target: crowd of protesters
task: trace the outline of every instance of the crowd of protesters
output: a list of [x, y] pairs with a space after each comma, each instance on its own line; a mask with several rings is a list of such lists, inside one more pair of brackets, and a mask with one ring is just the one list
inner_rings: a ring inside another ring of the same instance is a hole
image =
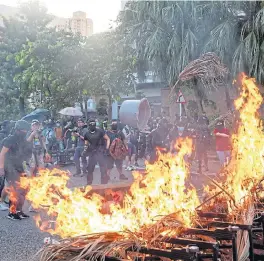
[[[146, 129], [142, 131], [135, 129], [116, 120], [112, 120], [110, 124], [106, 117], [101, 123], [93, 117], [87, 121], [82, 118], [76, 119], [72, 117], [64, 120], [55, 121], [51, 119], [41, 122], [34, 120], [30, 124], [22, 120], [15, 122], [4, 121], [1, 126], [0, 137], [1, 142], [0, 157], [0, 193], [1, 197], [0, 210], [9, 210], [8, 218], [15, 220], [20, 220], [29, 216], [22, 212], [26, 192], [18, 186], [19, 178], [24, 175], [36, 176], [39, 169], [54, 164], [53, 152], [62, 153], [73, 152], [73, 161], [75, 165], [75, 177], [87, 176], [87, 184], [92, 184], [95, 167], [99, 165], [101, 176], [101, 183], [106, 185], [111, 175], [111, 170], [116, 167], [120, 180], [128, 180], [123, 171], [124, 164], [127, 171], [137, 169], [139, 159], [147, 159], [151, 165], [157, 158], [158, 151], [165, 152], [177, 153], [175, 146], [176, 140], [182, 137], [189, 137], [193, 139], [193, 152], [187, 159], [190, 164], [196, 159], [198, 163], [198, 172], [208, 171], [208, 153], [213, 134], [215, 137], [216, 151], [222, 166], [228, 161], [230, 154], [229, 132], [222, 121], [217, 122], [212, 134], [209, 129], [209, 121], [205, 114], [190, 119], [186, 117], [176, 118], [173, 124], [165, 117], [151, 118]], [[15, 212], [11, 210], [12, 201], [7, 205], [5, 201], [11, 188], [16, 192]]]

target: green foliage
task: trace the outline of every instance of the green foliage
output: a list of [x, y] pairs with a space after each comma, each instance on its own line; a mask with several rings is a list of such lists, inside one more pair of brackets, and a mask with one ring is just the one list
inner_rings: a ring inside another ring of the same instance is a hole
[[[143, 76], [143, 71], [150, 70], [155, 72], [164, 81], [173, 86], [177, 80], [179, 74], [188, 63], [197, 58], [204, 52], [215, 52], [229, 68], [232, 76], [236, 77], [238, 72], [245, 71], [249, 74], [256, 77], [262, 84], [264, 81], [264, 59], [263, 52], [264, 48], [263, 35], [264, 10], [262, 1], [166, 1], [159, 1], [131, 1], [127, 4], [125, 10], [119, 14], [119, 27], [123, 34], [127, 45], [135, 47], [133, 53], [139, 63], [135, 63], [136, 66], [146, 64], [140, 68], [141, 74]], [[192, 89], [195, 95], [196, 99], [200, 101], [199, 110], [202, 110], [202, 103], [206, 103], [209, 90], [204, 88], [199, 82], [190, 82], [182, 87]], [[224, 91], [228, 93], [227, 86]]]
[[131, 86], [133, 62], [133, 56], [123, 56], [123, 45], [121, 41], [122, 35], [119, 35], [116, 31], [95, 35], [87, 39], [67, 32], [58, 32], [47, 25], [53, 19], [47, 12], [46, 8], [38, 0], [20, 4], [20, 12], [21, 16], [15, 19], [9, 19], [3, 18], [4, 25], [0, 30], [0, 99], [4, 105], [0, 111], [0, 119], [17, 119], [38, 106], [56, 111], [66, 106], [73, 106], [75, 102], [85, 102], [89, 96], [97, 95], [108, 95], [110, 104], [113, 99], [118, 99], [121, 93], [125, 93], [131, 90]]

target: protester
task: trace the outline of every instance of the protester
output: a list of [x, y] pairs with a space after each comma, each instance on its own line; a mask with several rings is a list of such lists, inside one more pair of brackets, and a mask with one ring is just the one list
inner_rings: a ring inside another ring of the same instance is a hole
[[216, 150], [221, 166], [223, 166], [229, 162], [231, 154], [231, 150], [230, 135], [229, 130], [226, 128], [223, 120], [219, 120], [216, 125], [214, 132], [216, 144]]
[[56, 121], [56, 125], [54, 131], [55, 129], [55, 134], [58, 146], [60, 151], [62, 152], [64, 150], [63, 137], [63, 129], [61, 125], [61, 123], [58, 119], [58, 121]]
[[[3, 140], [3, 146], [1, 150], [0, 157], [0, 176], [5, 176], [6, 180], [6, 187], [7, 191], [14, 190], [17, 199], [12, 202], [10, 200], [10, 210], [8, 216], [9, 219], [14, 220], [19, 220], [30, 217], [22, 212], [22, 208], [24, 204], [26, 192], [25, 189], [20, 188], [18, 184], [20, 178], [24, 173], [23, 162], [28, 160], [32, 154], [30, 143], [26, 139], [27, 132], [30, 130], [30, 125], [25, 121], [21, 120], [16, 122], [14, 134], [9, 136]], [[11, 208], [13, 205], [15, 208]]]
[[[124, 133], [120, 130], [118, 128], [118, 121], [116, 120], [112, 120], [111, 126], [111, 130], [107, 131], [106, 133], [110, 140], [110, 142], [111, 150], [114, 146], [114, 142], [116, 146], [116, 151], [113, 151], [111, 155], [107, 155], [107, 173], [108, 177], [110, 177], [111, 171], [115, 165], [119, 174], [119, 179], [123, 180], [127, 180], [128, 179], [123, 173], [123, 161], [127, 155], [127, 152], [128, 148], [126, 143], [126, 139]], [[119, 150], [120, 146], [120, 143], [126, 147], [126, 151], [124, 155], [122, 151], [123, 150]], [[116, 153], [120, 155], [112, 155], [115, 154]]]
[[[84, 137], [85, 144], [84, 148], [83, 157], [89, 157], [88, 161], [87, 172], [87, 185], [92, 184], [93, 180], [93, 174], [97, 163], [99, 164], [101, 175], [101, 181], [104, 183], [106, 179], [106, 164], [104, 155], [105, 151], [109, 150], [110, 143], [110, 139], [109, 138], [102, 129], [96, 127], [96, 123], [95, 119], [90, 119], [88, 125], [88, 130], [85, 134]], [[102, 139], [105, 139], [106, 143], [106, 147], [102, 149], [101, 142]]]
[[[75, 137], [77, 137], [77, 147], [75, 148], [74, 159], [76, 170], [75, 176], [80, 176], [87, 175], [87, 159], [85, 155], [83, 155], [84, 147], [85, 143], [84, 138], [85, 135], [88, 131], [87, 126], [85, 126], [84, 120], [80, 118], [79, 120], [78, 118], [77, 124], [78, 128], [72, 132]], [[82, 163], [82, 169], [83, 175], [81, 172], [80, 159], [81, 157]]]
[[131, 128], [130, 132], [130, 136], [129, 134], [128, 138], [124, 138], [129, 142], [127, 142], [128, 150], [128, 156], [126, 158], [126, 170], [133, 170], [137, 167], [135, 166], [136, 162], [136, 158], [138, 142], [136, 135], [136, 133]]
[[31, 176], [36, 176], [37, 172], [38, 172], [39, 168], [44, 168], [45, 165], [44, 162], [49, 162], [51, 158], [49, 154], [48, 153], [45, 141], [45, 139], [41, 133], [40, 128], [40, 122], [37, 120], [33, 120], [31, 126], [31, 132], [28, 138], [28, 143], [29, 141], [32, 145], [32, 155], [31, 159], [29, 163], [30, 167], [30, 172]]
[[168, 143], [167, 145], [168, 140], [167, 138], [169, 130], [168, 131], [167, 124], [168, 124], [167, 120], [163, 119], [160, 119], [158, 124], [157, 128], [152, 131], [147, 137], [147, 152], [149, 156], [149, 163], [152, 164], [157, 160], [157, 155], [158, 157], [157, 150], [167, 151], [168, 147]]

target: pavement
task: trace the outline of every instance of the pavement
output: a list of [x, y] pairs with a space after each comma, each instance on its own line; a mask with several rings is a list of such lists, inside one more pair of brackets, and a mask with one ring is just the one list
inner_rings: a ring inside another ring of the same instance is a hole
[[[38, 261], [34, 257], [43, 245], [44, 238], [50, 236], [48, 233], [43, 233], [36, 227], [34, 219], [35, 214], [29, 214], [32, 217], [26, 220], [16, 221], [12, 221], [6, 218], [7, 212], [5, 211], [0, 211], [0, 261], [31, 261], [33, 260]], [[192, 172], [192, 181], [198, 190], [209, 181], [207, 179], [197, 175], [196, 170], [197, 168], [195, 163]], [[69, 187], [84, 186], [86, 182], [85, 177], [72, 177], [69, 183]], [[219, 163], [212, 159], [209, 162], [209, 174], [215, 174], [219, 168]], [[97, 167], [94, 173], [94, 184], [100, 184], [100, 173]], [[131, 172], [126, 171], [125, 175], [132, 181], [132, 176]], [[118, 182], [115, 178], [117, 173], [113, 170], [112, 182]], [[28, 210], [29, 205], [27, 201], [24, 207], [24, 212], [28, 213]], [[73, 166], [68, 166], [67, 169], [73, 173], [75, 172]]]

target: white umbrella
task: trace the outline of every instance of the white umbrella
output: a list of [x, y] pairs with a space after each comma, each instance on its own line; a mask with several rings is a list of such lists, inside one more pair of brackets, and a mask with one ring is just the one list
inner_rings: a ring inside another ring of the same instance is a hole
[[59, 113], [66, 116], [74, 116], [74, 117], [78, 116], [82, 116], [84, 114], [77, 108], [71, 107], [67, 107], [63, 109], [59, 112]]

